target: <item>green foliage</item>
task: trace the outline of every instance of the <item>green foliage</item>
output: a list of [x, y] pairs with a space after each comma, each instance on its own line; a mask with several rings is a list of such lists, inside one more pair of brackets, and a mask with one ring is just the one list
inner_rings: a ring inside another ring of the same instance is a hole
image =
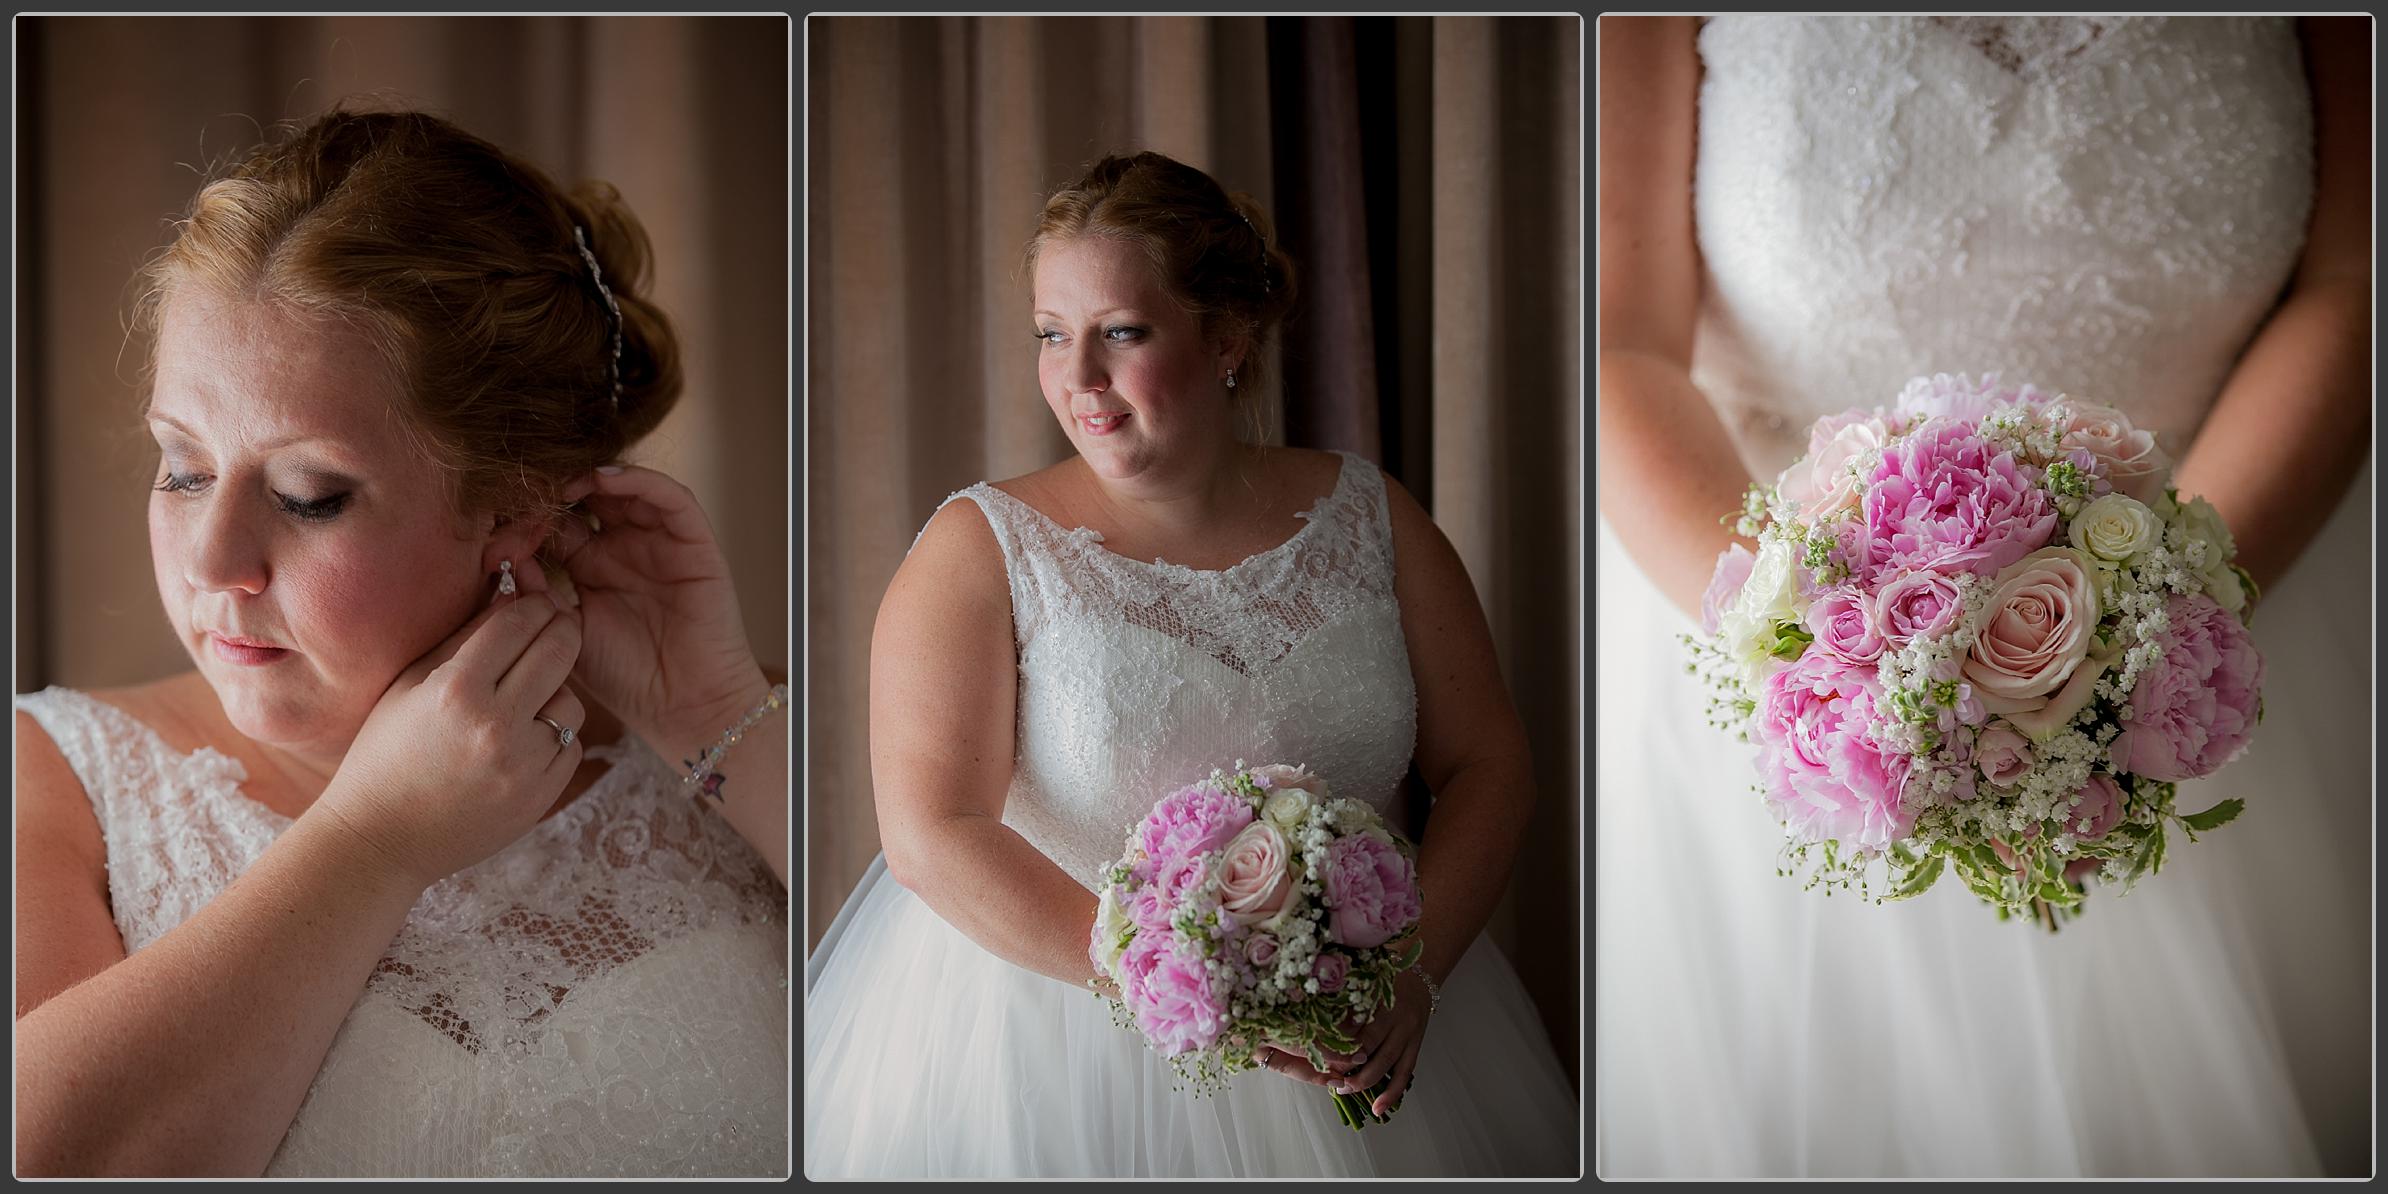
[[2199, 813], [2175, 818], [2194, 841], [2196, 833], [2212, 830], [2235, 819], [2244, 808], [2244, 801], [2231, 797]]
[[1945, 860], [1942, 856], [1935, 854], [1926, 858], [1923, 863], [1909, 870], [1896, 888], [1885, 899], [1894, 902], [1913, 898], [1930, 889], [1943, 872]]

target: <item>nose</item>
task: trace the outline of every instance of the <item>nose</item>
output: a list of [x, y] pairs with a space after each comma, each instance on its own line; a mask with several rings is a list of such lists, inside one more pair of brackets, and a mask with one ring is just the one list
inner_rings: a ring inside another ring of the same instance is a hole
[[187, 583], [200, 592], [245, 592], [253, 595], [262, 591], [269, 577], [264, 530], [242, 502], [219, 486], [212, 500], [204, 501], [188, 525], [184, 569]]
[[1097, 348], [1081, 344], [1071, 348], [1063, 372], [1063, 381], [1071, 395], [1100, 393], [1107, 389], [1108, 377]]

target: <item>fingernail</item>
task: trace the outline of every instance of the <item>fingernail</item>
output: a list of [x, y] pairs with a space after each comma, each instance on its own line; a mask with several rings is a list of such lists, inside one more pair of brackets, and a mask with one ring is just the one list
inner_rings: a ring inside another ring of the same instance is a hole
[[623, 471], [622, 466], [610, 465], [603, 465], [596, 468], [596, 472], [607, 475], [617, 475]]
[[552, 605], [560, 612], [568, 612], [569, 608], [559, 591], [551, 589], [545, 593]]

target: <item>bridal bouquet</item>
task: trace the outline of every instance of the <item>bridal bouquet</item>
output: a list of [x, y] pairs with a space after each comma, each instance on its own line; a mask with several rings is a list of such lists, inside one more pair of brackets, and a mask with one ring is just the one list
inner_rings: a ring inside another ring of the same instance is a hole
[[1996, 374], [1915, 379], [1890, 408], [1856, 409], [1815, 423], [1806, 453], [1769, 486], [1752, 486], [1737, 528], [1760, 546], [1723, 553], [1705, 598], [1692, 667], [1712, 689], [1711, 720], [1759, 744], [1760, 792], [1787, 832], [1785, 873], [1813, 864], [1808, 885], [1865, 889], [1872, 863], [1883, 864], [1889, 900], [1915, 897], [1950, 872], [2003, 918], [2029, 914], [2053, 931], [2060, 916], [2077, 914], [2091, 879], [2127, 888], [2163, 865], [2169, 824], [2194, 839], [2240, 812], [2236, 798], [2184, 817], [2173, 808], [2176, 782], [2212, 774], [2242, 752], [2259, 718], [2263, 664], [2244, 626], [2256, 594], [2222, 519], [2204, 499], [2179, 500], [2153, 436], [2110, 407], [2000, 384]]
[[[1123, 856], [1104, 875], [1089, 952], [1098, 973], [1117, 983], [1115, 1010], [1203, 1094], [1215, 1090], [1233, 1073], [1253, 1068], [1263, 1044], [1303, 1055], [1323, 1070], [1325, 1051], [1350, 1052], [1358, 1043], [1346, 1030], [1393, 1003], [1395, 977], [1420, 955], [1414, 932], [1422, 909], [1411, 845], [1389, 831], [1369, 805], [1330, 796], [1323, 781], [1297, 766], [1243, 767], [1222, 773], [1163, 797], [1128, 836]], [[1333, 1096], [1345, 1124], [1357, 1129], [1371, 1116], [1367, 1105], [1389, 1085], [1389, 1077], [1367, 1093]]]

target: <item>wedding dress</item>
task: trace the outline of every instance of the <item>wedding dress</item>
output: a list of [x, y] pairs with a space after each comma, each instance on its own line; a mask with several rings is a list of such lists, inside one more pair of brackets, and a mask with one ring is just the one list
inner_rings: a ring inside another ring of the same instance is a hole
[[[680, 797], [678, 774], [641, 744], [589, 744], [586, 756], [613, 764], [585, 793], [497, 854], [426, 889], [339, 1030], [265, 1177], [542, 1177], [783, 1176], [790, 1172], [786, 895], [761, 858], [718, 816]], [[210, 748], [183, 755], [122, 710], [75, 690], [54, 688], [15, 699], [41, 723], [83, 783], [104, 835], [111, 910], [128, 955], [148, 946], [213, 899], [294, 822], [241, 794], [242, 764]]]
[[[2183, 812], [2244, 797], [2238, 822], [2173, 849], [2162, 874], [2124, 899], [2102, 886], [2059, 935], [1996, 919], [1955, 881], [1901, 905], [1809, 892], [1775, 872], [1782, 832], [1753, 794], [1755, 751], [1709, 725], [1676, 634], [1695, 629], [1638, 571], [1603, 521], [1597, 548], [1597, 1170], [1606, 1177], [1965, 1177], [2364, 1174], [2370, 1166], [2369, 464], [2324, 531], [2260, 605], [2250, 629], [2268, 661], [2265, 720], [2246, 756], [2178, 793]], [[1705, 25], [1694, 202], [1706, 282], [1692, 370], [1755, 476], [1770, 479], [1803, 450], [1810, 420], [1854, 405], [1888, 404], [1910, 376], [1989, 372], [2123, 408], [2178, 461], [2295, 266], [2313, 193], [2310, 96], [2288, 20], [1719, 17]]]
[[[1444, 985], [1409, 1095], [1392, 1121], [1355, 1132], [1337, 1118], [1325, 1089], [1262, 1070], [1238, 1075], [1223, 1094], [1196, 1097], [1094, 993], [1018, 967], [985, 950], [889, 876], [876, 859], [807, 964], [803, 1143], [808, 1177], [1284, 1177], [1578, 1173], [1578, 1103], [1530, 1000], [1498, 948], [1479, 936]], [[1217, 572], [1117, 556], [1088, 528], [1066, 529], [990, 484], [948, 497], [977, 503], [1006, 557], [1018, 654], [1017, 761], [1002, 820], [1092, 892], [1096, 877], [1159, 795], [1240, 761], [1305, 763], [1341, 796], [1367, 801], [1401, 828], [1398, 792], [1414, 747], [1415, 693], [1392, 587], [1393, 559], [1383, 480], [1370, 462], [1346, 454], [1335, 486], [1288, 542]]]

